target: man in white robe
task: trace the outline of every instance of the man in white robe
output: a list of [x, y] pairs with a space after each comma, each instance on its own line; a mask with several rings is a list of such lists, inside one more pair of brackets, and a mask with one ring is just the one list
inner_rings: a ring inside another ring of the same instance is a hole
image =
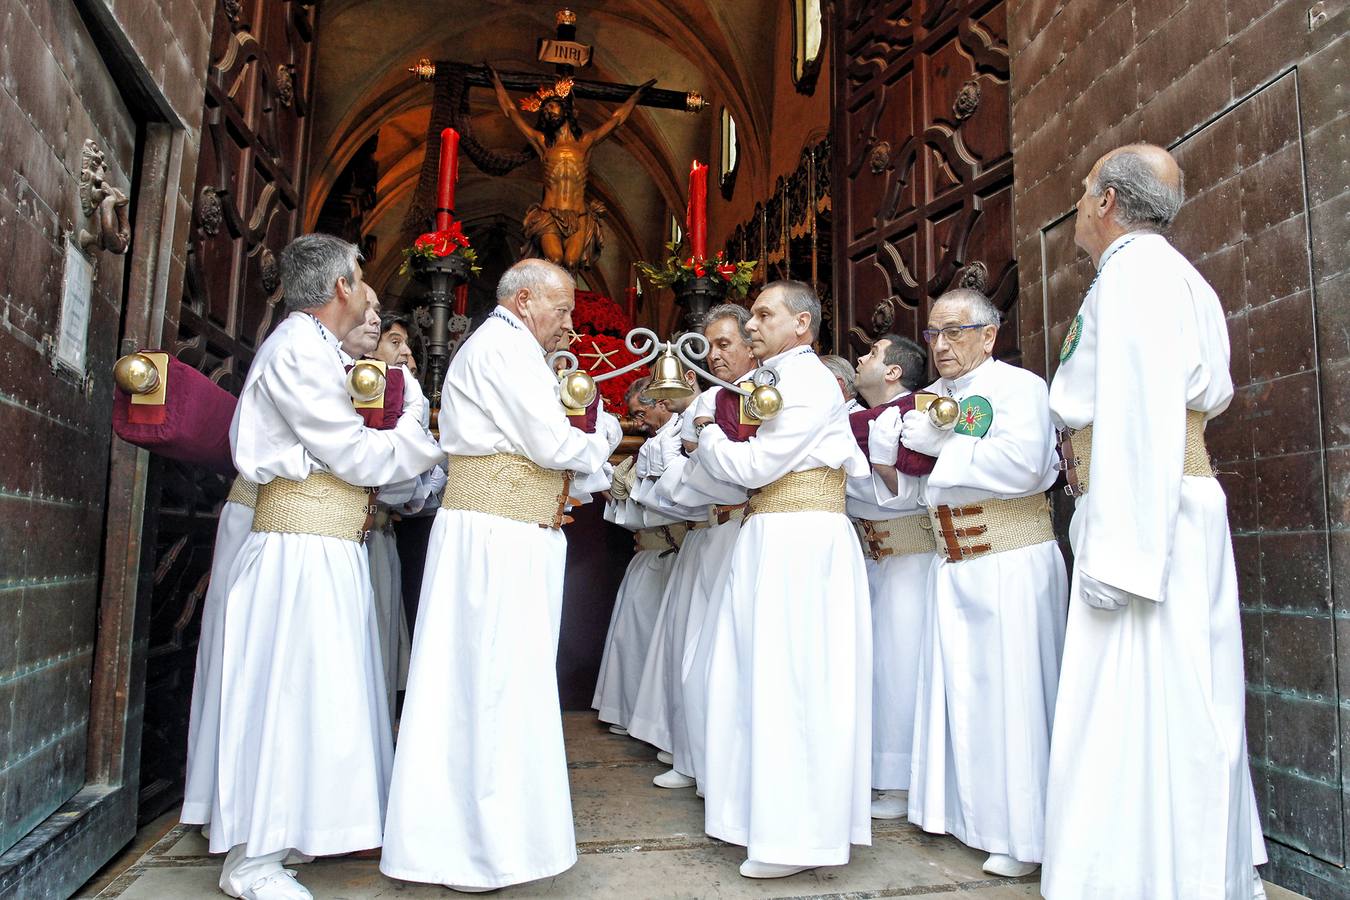
[[625, 471], [622, 497], [615, 497], [606, 511], [606, 518], [635, 532], [635, 552], [619, 585], [605, 642], [592, 705], [601, 721], [609, 724], [611, 733], [626, 735], [635, 709], [644, 667], [664, 591], [670, 577], [684, 528], [682, 519], [640, 503], [633, 493], [641, 481], [661, 471], [663, 444], [670, 444], [669, 430], [678, 429], [679, 419], [667, 403], [650, 398], [641, 393], [651, 381], [645, 376], [632, 382], [625, 394], [630, 414], [650, 436], [638, 450], [632, 469]]
[[710, 663], [710, 683], [727, 686], [708, 692], [705, 828], [711, 836], [748, 847], [741, 874], [747, 877], [783, 877], [812, 867], [847, 863], [851, 844], [870, 844], [871, 629], [866, 572], [856, 534], [844, 511], [845, 478], [864, 474], [868, 467], [851, 434], [838, 385], [810, 347], [819, 330], [819, 303], [810, 287], [793, 281], [769, 284], [755, 301], [748, 327], [755, 356], [776, 373], [783, 402], [781, 412], [744, 440], [734, 440], [712, 416], [698, 419], [700, 464], [713, 476], [755, 491], [730, 560], [726, 596], [719, 613]]
[[1045, 383], [1038, 375], [991, 358], [1000, 318], [995, 306], [976, 290], [958, 289], [943, 295], [931, 308], [924, 335], [940, 377], [927, 391], [957, 400], [961, 412], [952, 430], [935, 429], [925, 412], [911, 410], [902, 417], [902, 445], [938, 459], [923, 490], [938, 551], [930, 568], [925, 631], [920, 654], [908, 820], [933, 833], [948, 832], [967, 845], [989, 852], [984, 871], [1000, 876], [1028, 875], [1042, 859], [1046, 771], [1065, 616], [1066, 585], [1064, 564], [1051, 527], [1047, 491], [1058, 473]]
[[338, 338], [360, 322], [368, 305], [356, 246], [328, 235], [307, 235], [293, 241], [279, 257], [286, 304], [292, 311], [258, 350], [245, 381], [230, 432], [234, 460], [241, 476], [259, 485], [254, 521], [230, 572], [223, 633], [217, 777], [209, 843], [213, 852], [228, 851], [219, 886], [230, 896], [270, 900], [311, 896], [280, 863], [291, 849], [310, 855], [338, 854], [379, 846], [392, 752], [366, 555], [361, 543], [369, 520], [370, 488], [409, 478], [433, 465], [440, 454], [421, 424], [421, 409], [407, 406], [393, 430], [366, 428], [345, 388], [346, 375]]
[[[703, 769], [711, 637], [725, 589], [728, 565], [745, 510], [747, 495], [745, 487], [711, 477], [699, 466], [694, 422], [701, 417], [715, 417], [721, 386], [704, 391], [686, 414], [681, 434], [685, 454], [673, 461], [656, 485], [658, 494], [677, 506], [706, 509], [706, 525], [687, 536], [677, 565], [694, 576], [689, 584], [682, 653], [679, 664], [679, 697], [671, 700], [671, 769], [653, 779], [658, 786], [674, 787], [697, 781]], [[745, 328], [750, 312], [737, 304], [723, 304], [708, 310], [703, 330], [710, 346], [705, 360], [710, 373], [730, 383], [739, 383], [756, 365]]]
[[509, 268], [497, 286], [498, 306], [462, 345], [450, 365], [442, 388], [441, 447], [448, 454], [447, 483], [431, 534], [390, 795], [380, 870], [392, 878], [443, 884], [462, 891], [481, 891], [552, 876], [572, 866], [577, 859], [555, 669], [566, 547], [562, 530], [571, 472], [590, 474], [601, 470], [622, 435], [616, 418], [600, 409], [593, 434], [570, 425], [560, 400], [558, 380], [543, 356], [570, 329], [575, 285], [565, 270], [543, 260], [526, 259]]
[[1052, 413], [1067, 439], [1061, 446], [1076, 504], [1069, 532], [1076, 560], [1050, 764], [1043, 891], [1047, 898], [1167, 899], [1263, 897], [1264, 889], [1252, 866], [1267, 861], [1249, 775], [1245, 729], [1243, 656], [1236, 575], [1224, 495], [1204, 451], [1204, 423], [1225, 411], [1233, 395], [1224, 309], [1206, 280], [1157, 232], [1169, 225], [1182, 204], [1182, 174], [1168, 152], [1149, 145], [1129, 145], [1106, 155], [1092, 168], [1077, 206], [1076, 243], [1092, 257], [1098, 273], [1064, 342], [1050, 394]]
[[[850, 424], [861, 449], [868, 453], [874, 471], [848, 481], [848, 512], [857, 525], [866, 557], [871, 600], [873, 644], [872, 720], [872, 788], [878, 792], [871, 805], [871, 818], [887, 820], [905, 817], [910, 774], [919, 649], [925, 620], [927, 582], [934, 549], [927, 513], [920, 500], [922, 477], [932, 470], [933, 459], [898, 445], [900, 415], [915, 406], [912, 391], [926, 380], [927, 356], [917, 343], [890, 333], [877, 339], [857, 364], [856, 387], [869, 407], [851, 414]], [[897, 494], [884, 478], [898, 470], [906, 476], [906, 490]], [[887, 436], [870, 441], [878, 428]]]

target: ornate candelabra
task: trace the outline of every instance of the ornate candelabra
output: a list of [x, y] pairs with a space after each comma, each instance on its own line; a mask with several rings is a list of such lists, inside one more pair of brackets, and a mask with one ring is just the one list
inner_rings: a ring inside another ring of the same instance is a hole
[[430, 324], [426, 331], [427, 389], [428, 400], [433, 410], [439, 410], [441, 386], [448, 368], [449, 359], [467, 331], [469, 323], [468, 316], [452, 310], [452, 299], [458, 286], [467, 282], [471, 271], [471, 261], [457, 255], [448, 255], [437, 258], [417, 258], [411, 266], [416, 278], [429, 286], [425, 300], [417, 305], [426, 307], [430, 317]]

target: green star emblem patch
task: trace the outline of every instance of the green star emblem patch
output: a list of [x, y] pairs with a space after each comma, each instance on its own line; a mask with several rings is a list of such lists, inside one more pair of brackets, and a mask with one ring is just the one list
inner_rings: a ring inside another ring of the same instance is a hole
[[1080, 312], [1073, 320], [1063, 342], [1059, 356], [1061, 365], [1067, 361], [1074, 353], [1081, 339], [1083, 326], [1083, 317]]
[[957, 433], [972, 436], [978, 438], [985, 436], [992, 424], [994, 413], [992, 405], [988, 399], [979, 395], [973, 395], [961, 401], [959, 414], [954, 429]]

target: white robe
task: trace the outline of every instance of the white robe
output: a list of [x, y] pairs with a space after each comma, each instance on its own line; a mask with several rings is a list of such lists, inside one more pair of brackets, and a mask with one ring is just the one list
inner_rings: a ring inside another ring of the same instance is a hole
[[[1078, 499], [1070, 530], [1076, 565], [1051, 759], [1043, 892], [1050, 898], [1250, 898], [1254, 865], [1266, 862], [1249, 775], [1245, 729], [1243, 657], [1237, 584], [1224, 494], [1216, 478], [1183, 476], [1184, 410], [1197, 410], [1211, 419], [1224, 411], [1233, 397], [1225, 316], [1219, 301], [1201, 275], [1159, 235], [1119, 240], [1081, 309], [1081, 339], [1055, 376], [1050, 397], [1056, 422], [1070, 428], [1094, 425], [1089, 489]], [[1083, 574], [1135, 595], [1124, 610], [1106, 611], [1090, 607], [1076, 595]]]
[[[688, 601], [677, 715], [673, 720], [672, 746], [673, 768], [698, 780], [705, 768], [706, 748], [707, 699], [710, 689], [723, 690], [725, 685], [710, 686], [708, 680], [714, 630], [711, 626], [718, 618], [727, 579], [730, 557], [740, 530], [740, 519], [731, 519], [701, 531], [703, 536], [696, 547], [698, 557], [689, 559], [695, 575]], [[671, 465], [657, 484], [657, 492], [671, 503], [688, 507], [740, 505], [746, 502], [747, 494], [744, 487], [715, 479], [699, 464], [698, 452], [694, 451], [688, 458]], [[715, 387], [703, 393], [687, 413], [681, 439], [695, 442], [693, 425], [699, 417], [714, 415], [716, 396], [723, 388]]]
[[[245, 855], [252, 858], [291, 848], [316, 856], [341, 853], [379, 846], [392, 751], [366, 551], [354, 541], [316, 535], [249, 532], [230, 570], [221, 636], [220, 741], [210, 844], [213, 853], [246, 843]], [[240, 475], [261, 485], [280, 477], [298, 481], [324, 470], [355, 486], [378, 486], [410, 478], [434, 464], [441, 454], [421, 423], [421, 408], [407, 405], [394, 430], [368, 429], [352, 406], [335, 337], [314, 318], [298, 311], [284, 320], [258, 350], [245, 382], [231, 427], [232, 454]]]
[[[931, 552], [866, 560], [871, 603], [873, 646], [872, 715], [872, 788], [880, 790], [905, 790], [909, 788], [919, 656], [926, 618], [927, 583], [933, 556]], [[920, 501], [923, 479], [902, 478], [900, 493], [892, 493], [875, 473], [847, 480], [847, 510], [851, 518], [878, 521], [919, 514], [927, 511]]]
[[[683, 711], [682, 668], [696, 580], [702, 561], [702, 548], [708, 537], [706, 528], [690, 529], [684, 539], [663, 592], [647, 650], [629, 730], [631, 736], [674, 754], [677, 742], [682, 744], [680, 756], [687, 759], [688, 753]], [[636, 483], [634, 494], [638, 502], [659, 514], [681, 520], [707, 522], [707, 504], [688, 506], [675, 503], [659, 489], [663, 481], [675, 479], [688, 461], [681, 452], [682, 424], [690, 420], [686, 414], [682, 420], [673, 416], [668, 429], [663, 428], [654, 452], [659, 458], [660, 472], [653, 468]]]
[[[1031, 862], [1042, 860], [1045, 786], [1060, 653], [1063, 642], [1066, 595], [1065, 569], [1058, 545], [1053, 541], [950, 563], [936, 554], [931, 564], [925, 631], [920, 653], [908, 819], [931, 833], [948, 832], [969, 846]], [[982, 438], [954, 433], [942, 448], [924, 491], [928, 507], [964, 505], [993, 497], [1007, 499], [1041, 494], [1057, 479], [1056, 458], [1045, 382], [1034, 373], [991, 359], [959, 379], [938, 381], [927, 390], [961, 399], [980, 395], [994, 408], [990, 429]]]
[[[476, 887], [499, 887], [555, 875], [575, 863], [576, 851], [555, 669], [566, 547], [563, 532], [486, 513], [449, 509], [443, 505], [432, 528], [390, 795], [380, 870], [393, 878]], [[602, 411], [594, 435], [570, 427], [560, 405], [557, 381], [538, 344], [515, 316], [499, 306], [463, 344], [449, 366], [442, 392], [441, 447], [450, 455], [517, 454], [547, 469], [593, 473], [600, 470], [621, 436], [617, 420]]]
[[183, 823], [204, 824], [210, 821], [217, 779], [217, 761], [222, 670], [221, 648], [225, 619], [224, 605], [229, 586], [228, 577], [236, 557], [251, 529], [254, 511], [252, 507], [226, 500], [219, 514], [209, 582], [204, 598], [190, 710], [186, 775], [183, 807], [180, 819]]
[[[629, 728], [637, 704], [644, 666], [664, 594], [676, 561], [676, 554], [667, 548], [636, 551], [618, 588], [592, 704], [601, 721]], [[672, 432], [678, 436], [679, 418], [674, 416], [639, 448], [634, 468], [635, 475], [634, 492], [640, 483], [661, 471], [665, 452], [663, 447]], [[640, 503], [631, 493], [627, 500], [619, 501], [613, 511], [607, 511], [607, 518], [633, 530], [673, 524], [682, 520]]]
[[[747, 846], [748, 857], [761, 862], [803, 865], [839, 865], [848, 861], [851, 843], [870, 844], [871, 628], [865, 567], [854, 528], [843, 513], [813, 512], [756, 514], [742, 525], [730, 560], [725, 601], [719, 610], [710, 662], [708, 707], [706, 772], [701, 773], [705, 796], [705, 826], [710, 836]], [[753, 489], [767, 485], [790, 472], [830, 466], [860, 476], [867, 464], [851, 434], [835, 378], [809, 349], [801, 346], [764, 362], [777, 369], [785, 407], [746, 442], [732, 442], [714, 425], [702, 430], [697, 454], [712, 476]]]

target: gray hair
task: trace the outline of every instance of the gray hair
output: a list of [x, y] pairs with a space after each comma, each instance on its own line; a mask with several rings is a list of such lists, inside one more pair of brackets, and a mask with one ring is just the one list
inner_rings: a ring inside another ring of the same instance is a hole
[[1178, 182], [1174, 185], [1159, 177], [1153, 165], [1140, 153], [1125, 148], [1108, 157], [1101, 165], [1089, 186], [1090, 193], [1099, 198], [1109, 188], [1115, 189], [1116, 201], [1115, 218], [1122, 227], [1149, 227], [1165, 230], [1172, 222], [1181, 208], [1184, 198], [1184, 179], [1178, 170]]
[[845, 358], [835, 355], [820, 356], [821, 361], [834, 376], [842, 381], [844, 394], [847, 399], [853, 399], [857, 394], [855, 382], [856, 371], [853, 365]]
[[705, 330], [715, 322], [724, 318], [732, 318], [736, 320], [742, 339], [748, 344], [750, 340], [750, 336], [745, 327], [750, 319], [750, 313], [748, 309], [739, 305], [730, 303], [725, 303], [711, 307], [706, 314], [703, 326]]
[[810, 332], [813, 339], [819, 338], [821, 319], [821, 304], [814, 290], [805, 283], [793, 280], [779, 280], [768, 284], [760, 291], [761, 295], [771, 289], [781, 289], [783, 303], [792, 314], [806, 312], [810, 313]]
[[632, 402], [635, 397], [642, 406], [647, 407], [654, 406], [657, 401], [651, 398], [644, 396], [642, 392], [648, 388], [652, 380], [650, 376], [642, 376], [632, 382], [625, 391], [624, 398], [626, 404]]
[[337, 280], [344, 277], [350, 284], [354, 281], [356, 266], [364, 257], [356, 245], [332, 235], [321, 233], [311, 233], [294, 238], [279, 254], [278, 263], [282, 282], [285, 308], [292, 311], [316, 308], [325, 305], [335, 297]]
[[921, 346], [908, 338], [892, 333], [887, 333], [878, 338], [878, 342], [884, 340], [889, 342], [883, 357], [883, 366], [898, 366], [902, 369], [901, 384], [908, 390], [912, 391], [921, 386], [926, 379], [927, 371], [927, 354]]
[[973, 289], [965, 288], [958, 288], [945, 292], [932, 305], [948, 302], [962, 303], [970, 312], [971, 324], [990, 325], [998, 328], [1002, 322], [1001, 314], [995, 305], [981, 292]]
[[526, 289], [533, 294], [552, 286], [562, 288], [574, 283], [571, 275], [564, 269], [546, 260], [537, 258], [527, 258], [519, 261], [506, 270], [498, 282], [495, 296], [498, 303], [504, 303], [522, 289]]

